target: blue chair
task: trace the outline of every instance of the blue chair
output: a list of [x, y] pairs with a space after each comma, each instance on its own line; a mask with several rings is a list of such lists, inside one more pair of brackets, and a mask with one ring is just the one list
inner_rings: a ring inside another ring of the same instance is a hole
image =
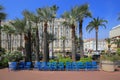
[[39, 70], [47, 70], [48, 69], [47, 62], [41, 62], [41, 66], [40, 66]]
[[19, 62], [18, 67], [18, 69], [21, 69], [19, 70], [24, 69], [25, 62]]
[[29, 70], [31, 67], [31, 62], [26, 62], [24, 68], [25, 69]]
[[51, 65], [52, 70], [57, 70], [57, 62], [52, 62]]
[[34, 70], [35, 69], [39, 70], [41, 65], [41, 62], [35, 62], [34, 66]]
[[72, 70], [78, 70], [77, 62], [72, 62]]
[[86, 62], [85, 65], [86, 68], [84, 69], [88, 70], [92, 70], [92, 63], [90, 62]]
[[9, 65], [8, 69], [11, 70], [16, 70], [17, 68], [17, 62], [10, 62]]
[[92, 69], [94, 70], [98, 70], [99, 66], [98, 68], [98, 65], [96, 61], [92, 61]]
[[72, 70], [72, 63], [70, 62], [66, 62], [66, 70], [68, 71]]
[[64, 63], [62, 62], [60, 62], [56, 65], [58, 66], [58, 70], [64, 70]]
[[78, 70], [85, 70], [85, 66], [83, 62], [77, 62], [77, 66]]
[[51, 62], [47, 62], [47, 65], [46, 65], [44, 70], [52, 70], [52, 63]]

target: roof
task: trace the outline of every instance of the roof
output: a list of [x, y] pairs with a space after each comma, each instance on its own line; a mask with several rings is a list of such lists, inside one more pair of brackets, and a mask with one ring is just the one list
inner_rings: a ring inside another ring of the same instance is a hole
[[120, 27], [120, 25], [118, 25], [114, 27], [113, 26], [112, 30]]

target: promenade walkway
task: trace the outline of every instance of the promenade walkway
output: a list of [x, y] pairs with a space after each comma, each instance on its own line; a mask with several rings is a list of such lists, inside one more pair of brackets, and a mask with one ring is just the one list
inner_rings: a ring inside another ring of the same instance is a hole
[[0, 80], [120, 80], [120, 71], [112, 72], [96, 71], [42, 71], [32, 70], [28, 70], [12, 71], [8, 71], [7, 67], [6, 69], [0, 69]]

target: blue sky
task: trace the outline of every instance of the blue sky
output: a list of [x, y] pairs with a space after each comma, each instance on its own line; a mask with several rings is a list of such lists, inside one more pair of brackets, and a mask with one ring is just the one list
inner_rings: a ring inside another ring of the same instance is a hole
[[[49, 6], [51, 6], [55, 4], [60, 7], [59, 8], [59, 9], [57, 13], [57, 17], [61, 17], [59, 16], [65, 12], [65, 11], [69, 11], [70, 9], [76, 5], [80, 5], [86, 3], [90, 4], [89, 5], [89, 8], [92, 13], [93, 18], [94, 17], [98, 17], [99, 16], [101, 18], [108, 20], [108, 24], [106, 25], [107, 27], [106, 29], [102, 28], [99, 29], [99, 39], [103, 39], [107, 37], [109, 37], [109, 32], [112, 28], [112, 27], [116, 26], [120, 24], [120, 21], [117, 20], [118, 16], [118, 15], [120, 12], [120, 0], [0, 0], [0, 5], [4, 6], [5, 8], [5, 10], [4, 10], [8, 15], [7, 14], [7, 19], [5, 20], [12, 20], [16, 18], [16, 17], [21, 18], [23, 17], [21, 13], [25, 9], [35, 12], [36, 9], [40, 7]], [[86, 18], [88, 19], [84, 19], [83, 26], [83, 32], [84, 38], [94, 38], [95, 36], [95, 32], [93, 31], [90, 33], [86, 32], [86, 29], [85, 29], [87, 25], [91, 20], [90, 18]]]

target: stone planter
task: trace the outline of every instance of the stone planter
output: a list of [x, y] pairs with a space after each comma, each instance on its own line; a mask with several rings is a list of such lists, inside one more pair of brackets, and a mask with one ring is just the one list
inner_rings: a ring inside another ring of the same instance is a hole
[[104, 71], [115, 71], [115, 63], [112, 61], [102, 61], [101, 65], [101, 69]]

